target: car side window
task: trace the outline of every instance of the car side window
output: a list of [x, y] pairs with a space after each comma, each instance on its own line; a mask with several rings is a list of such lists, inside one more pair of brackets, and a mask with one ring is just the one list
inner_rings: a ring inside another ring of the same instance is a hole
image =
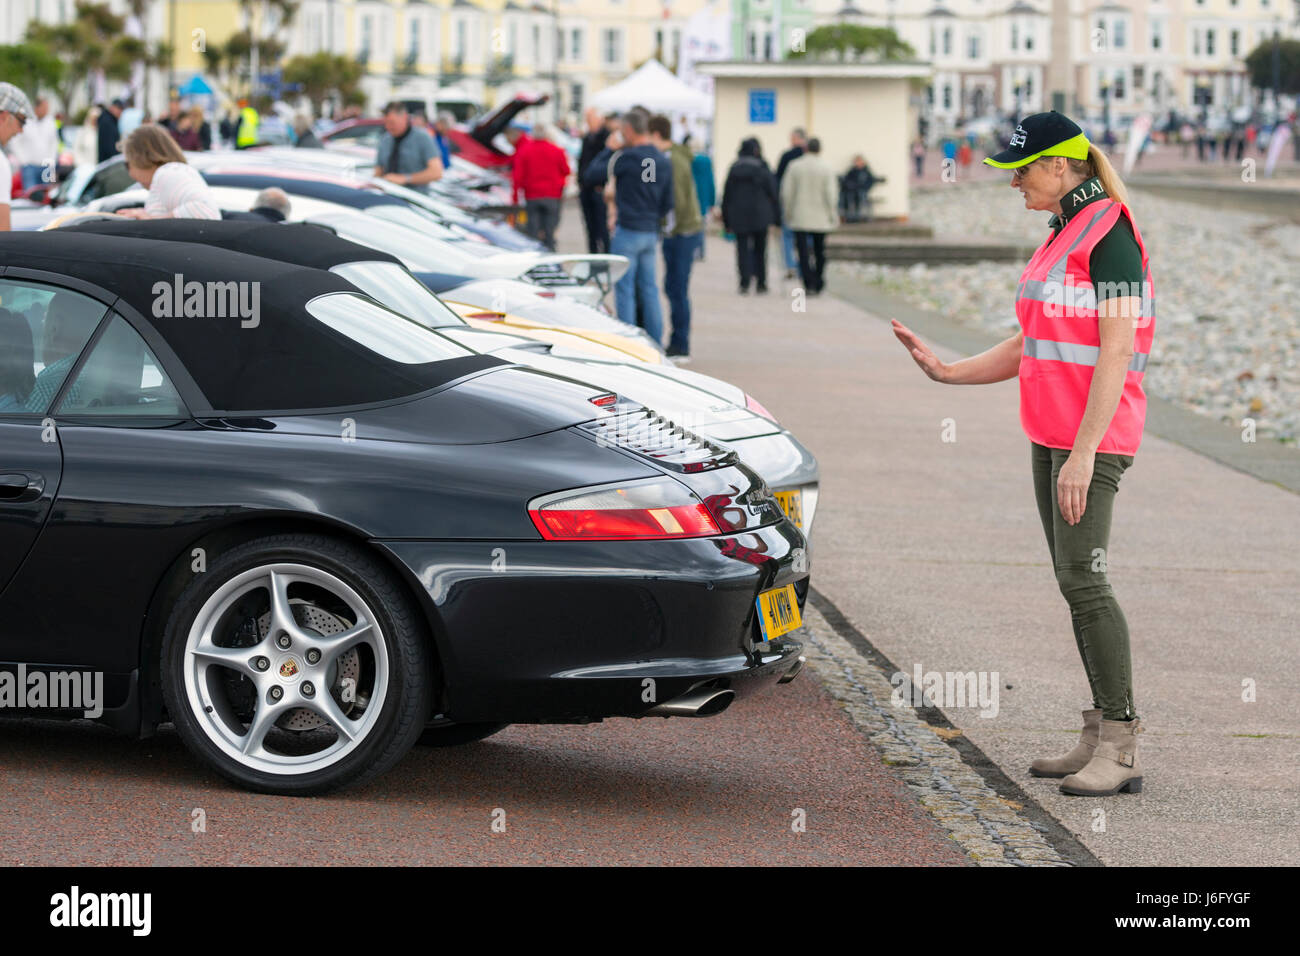
[[120, 315], [114, 314], [65, 394], [57, 410], [58, 415], [99, 416], [183, 417], [186, 413], [181, 398], [159, 362], [141, 337]]
[[130, 176], [125, 162], [117, 162], [97, 171], [93, 174], [79, 198], [79, 202], [84, 204], [100, 198], [122, 192], [135, 184]]
[[79, 293], [40, 284], [6, 280], [0, 282], [0, 413], [45, 413], [108, 308], [104, 304]]

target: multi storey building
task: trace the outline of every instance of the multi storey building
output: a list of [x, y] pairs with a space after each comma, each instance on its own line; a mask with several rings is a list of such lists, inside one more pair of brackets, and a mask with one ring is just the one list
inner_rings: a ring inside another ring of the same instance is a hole
[[1275, 34], [1296, 38], [1300, 4], [1292, 0], [847, 0], [817, 0], [817, 24], [844, 22], [892, 27], [936, 68], [933, 80], [925, 95], [930, 115], [946, 123], [996, 110], [1021, 114], [1051, 108], [1096, 117], [1108, 107], [1115, 117], [1146, 111], [1228, 110], [1253, 104], [1259, 98], [1248, 82], [1244, 57]]
[[[1244, 56], [1274, 35], [1297, 37], [1298, 0], [303, 0], [289, 24], [276, 23], [274, 9], [252, 0], [153, 0], [146, 7], [143, 35], [170, 43], [176, 51], [171, 69], [151, 79], [151, 108], [159, 108], [169, 80], [180, 81], [207, 68], [201, 49], [205, 43], [222, 43], [253, 20], [259, 33], [285, 42], [288, 56], [325, 50], [365, 61], [364, 88], [372, 108], [392, 97], [432, 100], [452, 86], [463, 99], [487, 107], [522, 90], [550, 93], [555, 117], [578, 114], [594, 92], [618, 80], [653, 55], [673, 69], [680, 60], [689, 20], [702, 10], [730, 17], [731, 59], [780, 60], [815, 26], [840, 22], [891, 26], [936, 69], [922, 101], [931, 116], [946, 123], [991, 112], [1020, 113], [1052, 108], [1095, 117], [1108, 106], [1115, 117], [1147, 110], [1229, 109], [1254, 102], [1259, 94], [1248, 86]], [[0, 5], [0, 43], [18, 43], [31, 19], [62, 23], [74, 15], [74, 0], [5, 0]], [[106, 0], [117, 13], [128, 12], [128, 0]]]

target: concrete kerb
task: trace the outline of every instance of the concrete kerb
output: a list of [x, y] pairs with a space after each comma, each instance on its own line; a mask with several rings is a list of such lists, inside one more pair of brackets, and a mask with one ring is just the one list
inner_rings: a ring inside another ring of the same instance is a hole
[[[827, 691], [841, 703], [855, 726], [864, 733], [886, 763], [898, 771], [923, 808], [979, 866], [1061, 866], [1094, 867], [1103, 865], [1072, 833], [1004, 773], [935, 706], [895, 706], [890, 699], [895, 687], [889, 678], [900, 671], [819, 590], [810, 591], [802, 633], [809, 665]], [[910, 699], [910, 680], [899, 689]]]

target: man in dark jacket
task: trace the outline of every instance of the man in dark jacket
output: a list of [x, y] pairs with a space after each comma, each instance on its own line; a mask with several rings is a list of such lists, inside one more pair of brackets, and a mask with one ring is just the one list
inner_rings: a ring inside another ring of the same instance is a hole
[[761, 157], [759, 141], [752, 137], [742, 142], [738, 158], [729, 169], [724, 186], [721, 210], [725, 229], [735, 234], [739, 275], [739, 292], [747, 295], [751, 279], [757, 279], [756, 292], [767, 293], [766, 254], [767, 230], [780, 221], [780, 206], [775, 177]]
[[629, 269], [616, 285], [615, 292], [619, 320], [635, 325], [639, 304], [646, 333], [657, 342], [661, 342], [663, 321], [656, 276], [656, 269], [660, 223], [674, 208], [673, 174], [669, 159], [648, 142], [648, 113], [634, 108], [623, 117], [621, 132], [611, 135], [609, 143], [590, 163], [582, 180], [583, 186], [601, 186], [613, 179], [617, 224], [610, 241], [610, 253], [629, 258]]
[[870, 220], [870, 207], [869, 194], [877, 180], [862, 154], [854, 156], [853, 164], [841, 178], [840, 208], [841, 214], [846, 222], [857, 222], [862, 220], [865, 211], [866, 219]]
[[115, 99], [101, 109], [97, 122], [97, 148], [98, 162], [102, 162], [113, 157], [119, 152], [118, 143], [120, 137], [118, 119], [123, 111], [124, 105], [123, 100]]
[[[589, 187], [580, 185], [579, 198], [588, 240], [589, 253], [608, 253], [610, 238], [602, 186]], [[593, 106], [584, 113], [589, 131], [584, 135], [578, 162], [577, 176], [579, 184], [592, 161], [604, 148], [609, 135], [616, 127], [618, 120], [617, 114], [603, 115]]]
[[[791, 162], [803, 155], [807, 142], [805, 130], [801, 128], [796, 128], [790, 133], [791, 148], [782, 154], [779, 160], [776, 172], [776, 186], [779, 194], [780, 186], [786, 170]], [[782, 248], [786, 271], [786, 278], [793, 278], [798, 267], [798, 260], [794, 246], [793, 232], [782, 222]]]

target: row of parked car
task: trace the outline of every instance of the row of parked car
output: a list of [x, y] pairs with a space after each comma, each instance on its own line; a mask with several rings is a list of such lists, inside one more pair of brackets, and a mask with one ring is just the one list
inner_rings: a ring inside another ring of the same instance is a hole
[[[816, 513], [820, 478], [815, 457], [754, 398], [729, 383], [674, 365], [644, 333], [611, 317], [604, 302], [627, 262], [616, 256], [552, 255], [487, 210], [504, 184], [491, 170], [457, 170], [443, 190], [425, 195], [376, 179], [354, 143], [344, 150], [262, 149], [189, 155], [225, 211], [247, 211], [259, 191], [275, 185], [291, 197], [289, 223], [126, 219], [115, 213], [145, 201], [118, 158], [71, 174], [43, 205], [14, 206], [15, 234], [0, 239], [0, 353], [18, 356], [18, 388], [0, 378], [0, 513], [0, 622], [0, 660], [104, 674], [101, 721], [144, 736], [166, 721], [216, 770], [247, 788], [314, 794], [380, 774], [415, 744], [469, 743], [515, 722], [588, 722], [614, 716], [710, 716], [755, 685], [792, 679], [802, 665], [794, 630], [808, 589], [807, 536]], [[485, 203], [456, 203], [457, 190], [479, 193]]]

